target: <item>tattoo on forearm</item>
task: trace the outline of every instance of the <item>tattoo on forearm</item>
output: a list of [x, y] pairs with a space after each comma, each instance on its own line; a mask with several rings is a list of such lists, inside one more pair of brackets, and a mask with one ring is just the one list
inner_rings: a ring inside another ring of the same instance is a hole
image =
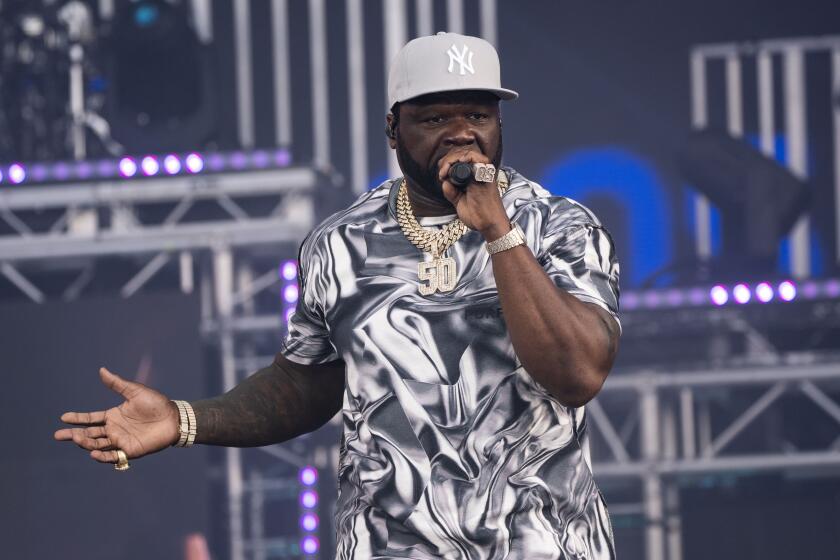
[[327, 373], [302, 376], [275, 361], [271, 366], [261, 369], [227, 393], [218, 397], [192, 403], [197, 417], [197, 443], [242, 447], [260, 446], [285, 441], [318, 428], [326, 422], [340, 409], [343, 390], [343, 377], [328, 377]]

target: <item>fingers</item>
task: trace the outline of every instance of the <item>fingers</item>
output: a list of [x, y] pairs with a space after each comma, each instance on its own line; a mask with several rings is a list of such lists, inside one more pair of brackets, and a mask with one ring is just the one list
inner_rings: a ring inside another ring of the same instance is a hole
[[134, 383], [127, 381], [103, 367], [101, 367], [99, 371], [102, 382], [109, 388], [127, 399], [136, 387]]
[[489, 159], [483, 154], [465, 147], [464, 149], [456, 149], [443, 156], [439, 161], [439, 181], [444, 182], [448, 176], [449, 171], [452, 165], [458, 162], [475, 163], [490, 163]]
[[88, 426], [92, 426], [103, 425], [105, 421], [105, 411], [97, 411], [93, 412], [85, 412], [81, 413], [77, 412], [68, 412], [63, 414], [59, 419], [63, 422], [69, 424]]
[[82, 448], [88, 450], [109, 450], [115, 447], [110, 438], [106, 436], [104, 427], [93, 427], [91, 428], [75, 428], [58, 430], [54, 435], [55, 439], [61, 441], [72, 441]]
[[460, 199], [464, 194], [462, 190], [455, 187], [450, 181], [447, 180], [442, 182], [442, 191], [445, 198], [455, 207], [457, 212], [457, 206]]
[[90, 454], [91, 458], [101, 463], [118, 463], [118, 457], [116, 451], [110, 450], [106, 451], [98, 450], [93, 450]]

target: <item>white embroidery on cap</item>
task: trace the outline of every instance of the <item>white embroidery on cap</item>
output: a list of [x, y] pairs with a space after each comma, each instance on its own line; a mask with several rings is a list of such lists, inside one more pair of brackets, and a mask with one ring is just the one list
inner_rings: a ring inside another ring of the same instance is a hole
[[476, 74], [472, 62], [474, 52], [470, 50], [467, 45], [463, 45], [463, 49], [459, 52], [459, 51], [454, 43], [447, 51], [449, 58], [448, 72], [453, 73], [454, 64], [457, 62], [460, 67], [460, 75], [465, 75], [466, 71], [468, 71], [472, 74]]

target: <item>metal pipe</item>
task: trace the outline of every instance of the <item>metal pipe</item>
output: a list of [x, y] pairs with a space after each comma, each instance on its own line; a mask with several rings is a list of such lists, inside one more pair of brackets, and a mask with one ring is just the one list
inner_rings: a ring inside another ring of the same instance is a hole
[[171, 256], [167, 253], [158, 253], [136, 274], [124, 285], [120, 292], [123, 298], [128, 298], [134, 295], [147, 282], [169, 262]]
[[587, 404], [586, 411], [592, 420], [592, 424], [600, 431], [617, 462], [626, 462], [630, 460], [629, 455], [620, 438], [601, 405], [597, 400], [592, 400]]
[[[663, 521], [663, 495], [662, 482], [658, 473], [651, 469], [642, 475], [642, 488], [645, 517], [645, 533], [646, 555], [647, 560], [665, 560]], [[660, 459], [659, 453], [660, 443], [659, 425], [660, 421], [658, 397], [655, 386], [647, 384], [640, 388], [641, 441], [642, 455], [644, 461], [649, 464], [656, 464]]]
[[464, 9], [463, 0], [447, 0], [447, 29], [449, 32], [463, 34], [464, 32]]
[[773, 76], [772, 57], [768, 52], [760, 52], [757, 57], [758, 98], [759, 108], [759, 135], [761, 151], [768, 157], [775, 158], [776, 154], [775, 143], [775, 126]]
[[240, 147], [247, 149], [253, 148], [255, 144], [254, 110], [251, 48], [250, 25], [250, 0], [234, 0], [234, 40], [236, 67], [236, 73], [238, 132], [238, 136]]
[[278, 146], [287, 147], [292, 144], [291, 91], [289, 48], [288, 0], [272, 0], [271, 11], [272, 51], [275, 119], [275, 142]]
[[682, 450], [684, 458], [693, 458], [696, 454], [696, 439], [695, 432], [693, 392], [690, 388], [682, 387], [679, 392]]
[[209, 44], [213, 39], [213, 25], [212, 18], [213, 12], [211, 0], [190, 0], [191, 13], [196, 33], [200, 40], [204, 44]]
[[[783, 70], [786, 122], [786, 130], [788, 139], [787, 154], [788, 167], [796, 176], [802, 179], [807, 178], [807, 136], [804, 53], [801, 49], [793, 47], [784, 53], [784, 72]], [[804, 215], [795, 224], [790, 237], [790, 262], [791, 272], [794, 277], [801, 278], [809, 276], [811, 271], [810, 250], [810, 219]]]
[[[407, 23], [406, 4], [405, 0], [388, 0], [384, 5], [384, 58], [386, 85], [391, 63], [401, 47], [406, 43], [407, 33]], [[399, 177], [402, 173], [397, 160], [395, 152], [387, 145], [389, 177]], [[386, 111], [390, 111], [390, 107], [386, 107]]]
[[250, 472], [248, 485], [250, 504], [250, 535], [253, 560], [267, 560], [267, 553], [264, 541], [265, 539], [265, 491], [263, 488], [261, 473], [255, 470]]
[[[665, 508], [664, 515], [665, 542], [668, 560], [682, 560], [682, 552], [681, 520], [679, 488], [675, 480], [664, 481], [664, 504]], [[662, 425], [663, 429], [662, 448], [662, 457], [667, 461], [673, 461], [677, 459], [677, 434], [678, 430], [676, 412], [673, 405], [670, 401], [664, 401], [662, 409]]]
[[12, 265], [3, 261], [0, 265], [0, 273], [4, 276], [22, 292], [34, 302], [40, 304], [44, 303], [46, 299], [45, 295], [31, 282]]
[[833, 123], [834, 155], [834, 171], [835, 215], [836, 241], [836, 262], [840, 262], [840, 44], [832, 51], [832, 75]]
[[830, 397], [818, 387], [810, 381], [804, 381], [799, 384], [800, 390], [837, 422], [840, 423], [840, 406]]
[[328, 79], [326, 18], [324, 0], [309, 0], [310, 46], [311, 81], [313, 135], [313, 156], [314, 166], [318, 169], [326, 169], [330, 164], [331, 159], [330, 150], [329, 104], [329, 84]]
[[490, 43], [498, 48], [497, 4], [497, 0], [481, 0], [480, 7], [480, 22], [481, 36]]
[[732, 136], [740, 138], [743, 134], [743, 94], [740, 55], [734, 53], [726, 58], [726, 83], [727, 117], [728, 131]]
[[[229, 247], [221, 246], [213, 250], [213, 262], [216, 315], [222, 327], [219, 333], [220, 357], [224, 392], [230, 391], [237, 383], [234, 348], [234, 335], [230, 325], [233, 308], [233, 257]], [[228, 447], [225, 455], [226, 463], [230, 556], [231, 560], [244, 560], [243, 493], [243, 478], [240, 449]]]
[[644, 478], [652, 469], [664, 476], [717, 474], [744, 471], [757, 471], [764, 472], [800, 469], [810, 471], [817, 469], [825, 469], [829, 472], [835, 473], [840, 464], [840, 450], [827, 451], [766, 454], [705, 458], [652, 464], [645, 462], [623, 463], [597, 463], [595, 471], [597, 479]]
[[415, 4], [417, 27], [417, 36], [428, 36], [434, 33], [433, 5], [432, 0], [416, 0]]
[[783, 394], [787, 389], [787, 385], [781, 382], [774, 385], [749, 407], [712, 441], [708, 448], [704, 449], [704, 457], [710, 457], [716, 455], [724, 448], [765, 410]]
[[767, 385], [782, 381], [789, 381], [840, 379], [840, 362], [796, 365], [794, 370], [792, 365], [756, 368], [740, 368], [699, 370], [685, 373], [663, 374], [643, 372], [610, 376], [602, 391], [635, 390], [646, 384], [652, 384], [658, 387], [711, 387], [749, 385]]
[[368, 157], [367, 117], [364, 48], [363, 5], [362, 0], [347, 0], [347, 43], [350, 134], [351, 186], [354, 193], [360, 194], [366, 191], [369, 185]]
[[[704, 129], [708, 124], [707, 93], [705, 59], [701, 51], [697, 49], [692, 49], [690, 62], [691, 74], [691, 91], [692, 125], [694, 129]], [[710, 208], [709, 201], [704, 195], [697, 193], [694, 198], [695, 230], [695, 248], [698, 258], [702, 260], [708, 260], [711, 256], [711, 241]]]

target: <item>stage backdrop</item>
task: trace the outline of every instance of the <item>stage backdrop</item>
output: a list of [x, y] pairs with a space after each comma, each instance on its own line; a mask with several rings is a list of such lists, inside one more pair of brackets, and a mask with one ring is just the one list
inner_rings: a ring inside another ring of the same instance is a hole
[[174, 398], [195, 398], [204, 394], [197, 300], [177, 293], [119, 298], [100, 298], [71, 303], [48, 303], [40, 306], [30, 303], [0, 304], [0, 351], [3, 385], [0, 391], [0, 422], [2, 438], [0, 461], [0, 557], [19, 559], [183, 559], [183, 537], [192, 532], [203, 532], [207, 526], [205, 448], [173, 449], [133, 462], [130, 472], [118, 473], [109, 465], [98, 464], [71, 442], [53, 441], [61, 412], [98, 410], [116, 405], [120, 398], [102, 385], [97, 372], [102, 364], [130, 379], [138, 379]]

